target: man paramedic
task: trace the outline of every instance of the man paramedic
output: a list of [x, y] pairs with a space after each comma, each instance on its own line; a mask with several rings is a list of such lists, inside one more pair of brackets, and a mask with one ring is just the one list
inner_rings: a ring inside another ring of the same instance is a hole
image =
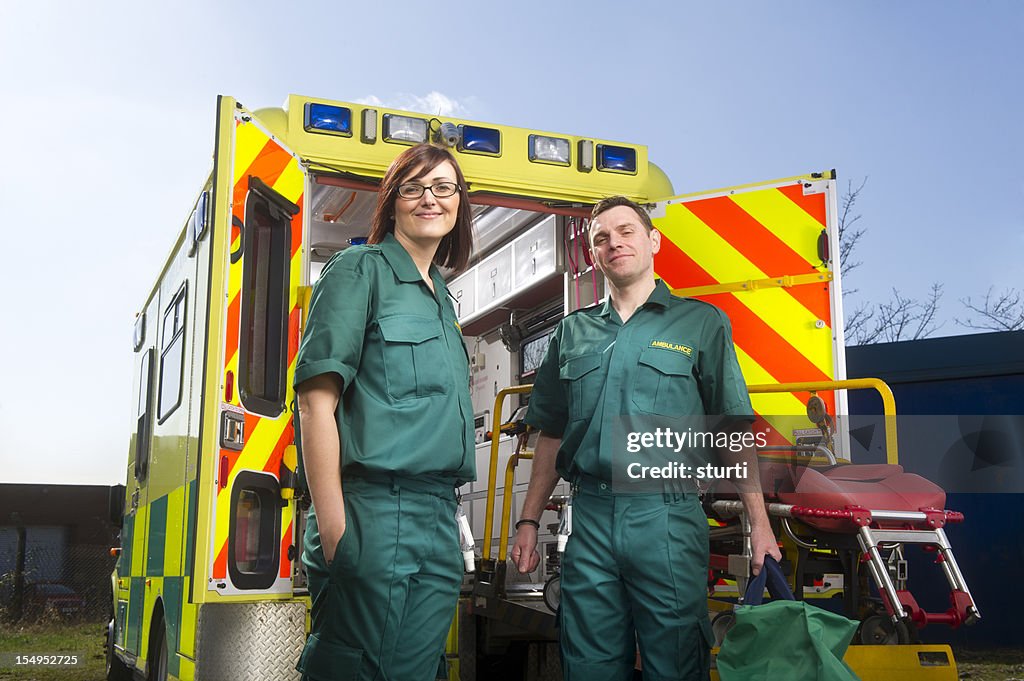
[[[613, 481], [622, 479], [612, 434], [616, 420], [674, 414], [724, 417], [733, 431], [748, 430], [753, 413], [733, 347], [729, 320], [718, 308], [696, 300], [676, 297], [654, 276], [653, 255], [659, 251], [661, 238], [644, 209], [622, 196], [602, 200], [593, 210], [590, 231], [592, 259], [607, 280], [609, 297], [606, 303], [577, 311], [561, 321], [538, 370], [526, 422], [540, 431], [535, 451], [530, 482], [511, 555], [520, 572], [532, 572], [540, 561], [536, 551], [538, 520], [560, 476], [574, 483], [572, 531], [563, 561], [561, 576], [561, 649], [565, 681], [622, 681], [631, 678], [638, 644], [646, 681], [707, 679], [712, 640], [706, 606], [707, 573], [709, 553], [707, 521], [693, 486], [664, 485], [656, 492]], [[756, 483], [756, 454], [749, 448], [731, 457], [754, 472], [739, 492], [751, 522], [752, 570], [759, 573], [765, 554], [781, 557]]]

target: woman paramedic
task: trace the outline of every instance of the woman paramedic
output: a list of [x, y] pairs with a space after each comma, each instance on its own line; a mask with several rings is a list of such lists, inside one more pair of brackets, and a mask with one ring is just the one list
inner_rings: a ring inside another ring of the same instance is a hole
[[303, 552], [312, 603], [312, 631], [297, 666], [305, 679], [419, 681], [434, 679], [443, 661], [444, 641], [454, 614], [463, 571], [456, 521], [456, 486], [476, 478], [468, 361], [456, 315], [438, 266], [464, 270], [472, 249], [471, 215], [466, 183], [453, 155], [445, 149], [425, 144], [406, 149], [390, 166], [380, 187], [368, 245], [349, 248], [332, 256], [315, 285], [295, 372], [304, 466], [312, 498]]

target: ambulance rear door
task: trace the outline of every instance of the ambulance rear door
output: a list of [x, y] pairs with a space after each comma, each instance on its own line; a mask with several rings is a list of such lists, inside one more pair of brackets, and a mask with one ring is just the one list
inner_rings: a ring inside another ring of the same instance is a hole
[[[662, 237], [661, 248], [655, 259], [655, 271], [676, 294], [706, 301], [722, 309], [730, 317], [738, 359], [748, 385], [845, 380], [844, 344], [836, 220], [836, 184], [833, 171], [745, 186], [658, 200], [651, 216]], [[754, 428], [769, 431], [771, 445], [813, 441], [805, 411], [809, 393], [752, 393], [752, 403], [760, 421]], [[845, 391], [820, 393], [831, 415], [847, 413]], [[841, 437], [836, 443], [838, 457], [850, 450]]]
[[212, 406], [206, 413], [215, 420], [203, 444], [215, 453], [204, 475], [207, 541], [195, 562], [204, 569], [206, 596], [253, 596], [291, 593], [293, 568], [298, 556], [294, 538], [295, 502], [288, 495], [287, 469], [281, 465], [294, 441], [291, 382], [299, 336], [304, 191], [307, 176], [296, 155], [258, 117], [227, 96], [219, 99], [217, 152], [215, 156], [216, 248], [213, 279], [222, 289], [211, 293], [211, 313], [222, 331], [212, 343], [206, 390]]

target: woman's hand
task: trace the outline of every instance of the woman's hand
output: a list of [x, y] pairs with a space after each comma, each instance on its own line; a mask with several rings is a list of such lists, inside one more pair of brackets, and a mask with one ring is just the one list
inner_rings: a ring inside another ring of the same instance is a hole
[[334, 559], [336, 550], [339, 543], [346, 530], [346, 518], [343, 503], [339, 513], [326, 514], [331, 517], [324, 518], [322, 513], [318, 510], [317, 519], [320, 536], [321, 544], [325, 560], [329, 565]]
[[325, 559], [329, 564], [333, 559], [336, 548], [346, 528], [346, 521], [340, 471], [340, 436], [335, 416], [340, 397], [341, 385], [340, 378], [335, 374], [322, 374], [307, 380], [297, 387], [297, 400], [301, 429], [303, 462], [316, 516], [320, 538]]

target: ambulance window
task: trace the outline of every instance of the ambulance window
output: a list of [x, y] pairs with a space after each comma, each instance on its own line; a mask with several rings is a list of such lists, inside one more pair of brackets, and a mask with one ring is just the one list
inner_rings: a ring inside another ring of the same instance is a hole
[[235, 539], [236, 545], [236, 565], [241, 572], [250, 573], [255, 572], [259, 564], [260, 552], [259, 530], [260, 526], [261, 511], [260, 496], [252, 490], [243, 490], [239, 496], [237, 511], [237, 530]]
[[165, 311], [162, 324], [160, 373], [159, 378], [158, 422], [162, 423], [176, 408], [181, 401], [183, 377], [187, 282], [185, 283]]
[[236, 478], [232, 489], [228, 551], [228, 567], [232, 583], [239, 589], [266, 589], [273, 585], [278, 576], [280, 559], [280, 507], [278, 503], [280, 488], [276, 478], [266, 473], [251, 471], [241, 471]]
[[239, 344], [239, 390], [242, 404], [248, 411], [274, 418], [283, 412], [286, 394], [286, 374], [288, 354], [288, 306], [291, 254], [291, 218], [299, 209], [257, 178], [251, 177], [244, 210], [245, 220], [243, 231], [243, 264]]
[[547, 352], [550, 341], [554, 333], [554, 328], [551, 328], [525, 341], [521, 344], [520, 355], [520, 377], [532, 377], [542, 362]]

